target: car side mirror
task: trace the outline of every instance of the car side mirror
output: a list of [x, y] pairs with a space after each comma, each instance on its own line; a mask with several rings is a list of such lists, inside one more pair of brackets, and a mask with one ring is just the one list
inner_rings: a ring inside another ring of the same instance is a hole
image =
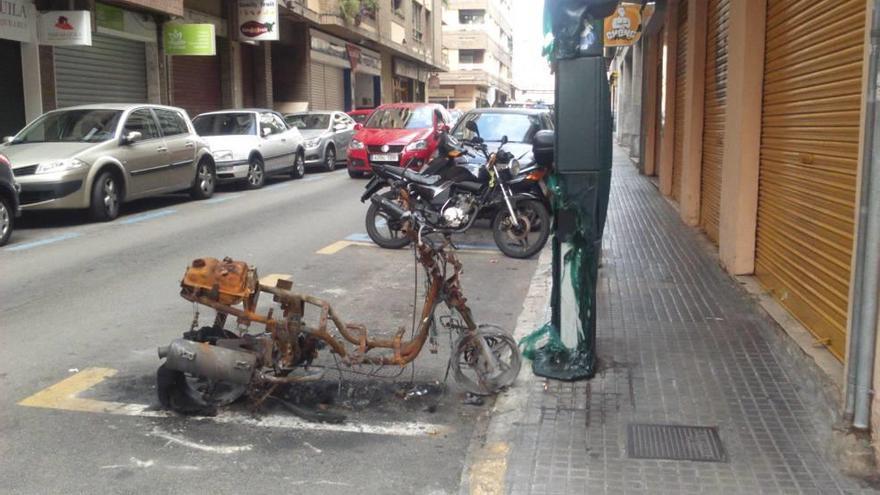
[[5, 136], [3, 139], [3, 143], [5, 144], [9, 144], [10, 143], [14, 140], [14, 136]]
[[469, 121], [465, 123], [465, 128], [474, 133], [478, 136], [480, 136], [479, 130], [477, 125], [473, 120], [469, 120]]
[[360, 130], [364, 129], [364, 125], [361, 123], [356, 123], [354, 127], [354, 128], [356, 131], [360, 131]]
[[129, 145], [137, 142], [142, 140], [142, 133], [137, 131], [130, 131], [123, 136], [122, 141], [122, 145]]
[[533, 154], [537, 163], [541, 166], [551, 166], [554, 160], [555, 134], [554, 130], [541, 130], [536, 133], [533, 139], [533, 147], [532, 145]]
[[450, 130], [449, 126], [447, 124], [441, 123], [436, 126], [436, 132], [440, 134], [444, 134], [449, 132]]
[[347, 130], [348, 128], [349, 127], [345, 124], [341, 124], [341, 123], [333, 126], [333, 130], [337, 132]]
[[265, 138], [266, 137], [268, 137], [271, 133], [271, 129], [268, 127], [262, 127], [261, 130], [261, 136]]

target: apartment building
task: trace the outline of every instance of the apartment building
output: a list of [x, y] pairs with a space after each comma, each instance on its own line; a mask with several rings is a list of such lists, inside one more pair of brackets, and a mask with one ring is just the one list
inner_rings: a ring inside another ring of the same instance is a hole
[[[102, 102], [150, 102], [180, 106], [192, 114], [229, 107], [258, 106], [283, 110], [371, 108], [385, 102], [427, 101], [427, 86], [441, 69], [441, 0], [298, 0], [279, 2], [278, 41], [246, 41], [238, 31], [239, 2], [216, 0], [8, 0], [0, 11], [0, 62], [6, 71], [0, 87], [8, 103], [0, 116], [0, 135], [11, 135], [45, 111], [68, 106]], [[88, 11], [91, 18], [91, 46], [51, 46], [39, 42], [36, 24], [42, 12], [71, 10]], [[214, 24], [216, 53], [212, 55], [169, 55], [163, 45], [163, 30], [168, 24]]]
[[443, 47], [448, 63], [449, 71], [439, 75], [439, 88], [431, 91], [430, 100], [454, 108], [465, 110], [472, 108], [502, 104], [513, 96], [512, 85], [512, 69], [513, 33], [510, 21], [511, 0], [449, 0], [443, 10]]

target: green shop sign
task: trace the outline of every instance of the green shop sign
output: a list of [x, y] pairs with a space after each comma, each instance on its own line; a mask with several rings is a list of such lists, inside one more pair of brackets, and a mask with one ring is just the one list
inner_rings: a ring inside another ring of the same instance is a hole
[[125, 31], [124, 12], [121, 8], [100, 3], [96, 3], [95, 10], [96, 24], [98, 26], [119, 31]]
[[212, 56], [216, 54], [215, 35], [215, 26], [212, 24], [175, 24], [164, 24], [164, 49], [166, 55], [185, 55]]

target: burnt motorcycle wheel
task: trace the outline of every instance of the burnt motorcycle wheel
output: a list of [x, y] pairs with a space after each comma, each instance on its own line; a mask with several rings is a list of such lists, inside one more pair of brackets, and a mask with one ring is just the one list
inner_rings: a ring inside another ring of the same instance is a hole
[[232, 383], [212, 381], [168, 368], [164, 363], [157, 370], [157, 390], [160, 402], [163, 406], [182, 414], [199, 415], [215, 415], [217, 408], [231, 404], [240, 398], [246, 391], [246, 386]]
[[522, 200], [516, 202], [514, 209], [518, 221], [514, 221], [506, 207], [500, 208], [493, 222], [493, 236], [496, 244], [503, 253], [509, 257], [522, 259], [531, 257], [541, 250], [547, 242], [550, 232], [550, 216], [545, 204], [535, 200]]
[[[403, 225], [401, 221], [392, 218], [388, 213], [384, 211], [375, 203], [371, 202], [366, 214], [365, 221], [365, 226], [368, 234], [371, 240], [381, 247], [388, 249], [401, 249], [409, 244], [410, 240], [402, 229]], [[387, 191], [381, 195], [392, 201], [397, 201], [399, 195], [394, 191]]]
[[469, 392], [478, 395], [494, 395], [515, 382], [521, 367], [521, 357], [515, 340], [500, 328], [493, 325], [480, 325], [473, 335], [464, 334], [457, 344], [450, 363], [456, 382]]

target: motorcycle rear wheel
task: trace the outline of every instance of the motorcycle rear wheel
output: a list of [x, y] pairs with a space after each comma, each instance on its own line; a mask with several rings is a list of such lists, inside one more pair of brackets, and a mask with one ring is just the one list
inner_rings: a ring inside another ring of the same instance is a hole
[[519, 227], [513, 222], [507, 207], [503, 207], [499, 209], [493, 222], [493, 234], [494, 240], [499, 249], [507, 256], [513, 258], [529, 258], [536, 254], [545, 246], [550, 234], [550, 215], [545, 205], [539, 201], [530, 199], [517, 201], [514, 210], [517, 215]]
[[[407, 246], [411, 241], [405, 234], [400, 227], [400, 221], [392, 219], [389, 214], [383, 211], [380, 206], [375, 203], [371, 202], [366, 214], [365, 221], [366, 230], [368, 235], [372, 241], [381, 247], [388, 249], [400, 249]], [[382, 194], [386, 199], [397, 202], [398, 194], [392, 190]]]

